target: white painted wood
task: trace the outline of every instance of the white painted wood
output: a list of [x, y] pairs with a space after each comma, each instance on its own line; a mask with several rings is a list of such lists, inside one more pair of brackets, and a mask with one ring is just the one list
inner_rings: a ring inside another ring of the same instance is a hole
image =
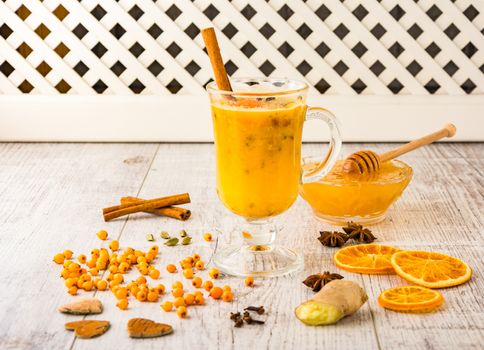
[[[213, 140], [208, 97], [204, 96], [52, 96], [0, 95], [0, 141], [64, 141], [127, 142], [204, 142]], [[347, 96], [317, 95], [308, 97], [308, 103], [325, 107], [333, 111], [341, 122], [344, 141], [362, 141], [366, 142], [385, 141], [405, 141], [416, 138], [435, 129], [448, 122], [454, 123], [458, 130], [452, 141], [484, 141], [484, 126], [483, 122], [484, 96]], [[312, 123], [305, 127], [304, 140], [309, 141], [327, 140], [326, 130], [317, 123]]]
[[[140, 303], [132, 300], [128, 311], [119, 311], [110, 292], [96, 293], [106, 307], [102, 314], [93, 318], [110, 320], [113, 326], [104, 336], [90, 340], [76, 339], [62, 327], [65, 322], [82, 317], [62, 315], [55, 310], [58, 305], [72, 299], [64, 290], [63, 281], [57, 277], [60, 267], [51, 262], [52, 255], [66, 247], [78, 254], [109, 243], [97, 240], [95, 233], [102, 228], [107, 229], [111, 237], [120, 239], [122, 248], [148, 249], [152, 243], [144, 241], [146, 233], [154, 233], [161, 248], [156, 264], [161, 269], [168, 263], [176, 263], [184, 256], [197, 252], [207, 261], [215, 246], [200, 239], [203, 232], [211, 230], [223, 245], [236, 240], [237, 219], [218, 201], [214, 187], [214, 152], [211, 144], [33, 144], [3, 143], [0, 147], [2, 157], [0, 217], [0, 280], [5, 284], [0, 293], [0, 348], [5, 349], [256, 349], [425, 349], [481, 349], [484, 345], [484, 318], [482, 294], [484, 266], [482, 262], [483, 240], [482, 226], [484, 202], [482, 190], [483, 144], [437, 144], [420, 149], [401, 157], [414, 168], [414, 179], [403, 196], [390, 211], [388, 219], [372, 228], [379, 242], [405, 248], [436, 250], [463, 258], [473, 268], [474, 276], [466, 285], [441, 290], [446, 300], [442, 310], [429, 314], [406, 314], [387, 311], [377, 305], [376, 298], [383, 289], [406, 283], [396, 276], [362, 276], [338, 270], [331, 261], [334, 249], [323, 247], [315, 241], [319, 230], [330, 228], [313, 218], [306, 203], [299, 199], [289, 211], [278, 218], [277, 222], [282, 228], [280, 242], [305, 252], [305, 270], [290, 277], [257, 281], [254, 289], [245, 288], [239, 279], [224, 278], [217, 283], [232, 285], [237, 298], [232, 304], [208, 300], [206, 307], [190, 307], [188, 320], [179, 320], [174, 313], [165, 314], [156, 303]], [[357, 313], [334, 326], [317, 328], [304, 326], [293, 317], [293, 308], [313, 293], [299, 282], [307, 275], [326, 269], [337, 272], [362, 284], [369, 295], [369, 302]], [[100, 210], [103, 206], [114, 204], [121, 195], [135, 195], [148, 198], [185, 191], [191, 193], [193, 218], [185, 222], [139, 214], [104, 224]], [[157, 339], [135, 340], [128, 338], [125, 329], [127, 320], [132, 317], [145, 317], [172, 324], [176, 332], [172, 335]], [[250, 304], [265, 305], [268, 310], [266, 325], [234, 329], [228, 319], [228, 312], [241, 309]], [[164, 229], [175, 235], [182, 228], [192, 235], [195, 242], [190, 246], [165, 247], [157, 234]], [[186, 280], [163, 270], [161, 281], [168, 287], [174, 279]], [[386, 144], [365, 144], [364, 147], [383, 152], [393, 146]], [[306, 144], [302, 154], [319, 152], [320, 144]], [[344, 147], [344, 154], [360, 149], [364, 145], [350, 144]], [[126, 280], [137, 276], [133, 271]]]

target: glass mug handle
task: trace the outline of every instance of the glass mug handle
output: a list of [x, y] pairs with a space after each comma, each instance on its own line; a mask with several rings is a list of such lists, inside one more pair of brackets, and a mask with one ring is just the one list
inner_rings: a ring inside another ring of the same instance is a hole
[[306, 112], [305, 121], [312, 120], [318, 120], [323, 121], [329, 126], [330, 136], [328, 152], [323, 159], [314, 157], [304, 157], [302, 164], [302, 176], [301, 180], [303, 184], [315, 182], [322, 178], [331, 170], [335, 163], [340, 152], [342, 143], [339, 123], [334, 114], [327, 110], [321, 107], [312, 107], [308, 106]]

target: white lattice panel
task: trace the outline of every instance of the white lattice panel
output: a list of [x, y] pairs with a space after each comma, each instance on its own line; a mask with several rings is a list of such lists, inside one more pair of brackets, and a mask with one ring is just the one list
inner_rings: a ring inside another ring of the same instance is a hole
[[0, 4], [0, 92], [4, 94], [55, 94], [62, 93], [82, 95], [99, 94], [200, 95], [211, 78], [211, 71], [200, 34], [200, 28], [213, 25], [217, 28], [228, 72], [233, 76], [283, 76], [308, 81], [314, 94], [355, 95], [449, 95], [482, 94], [484, 90], [484, 1], [478, 0], [403, 1], [391, 0], [289, 0], [252, 1], [244, 0], [118, 0], [46, 0], [42, 1], [2, 0]]

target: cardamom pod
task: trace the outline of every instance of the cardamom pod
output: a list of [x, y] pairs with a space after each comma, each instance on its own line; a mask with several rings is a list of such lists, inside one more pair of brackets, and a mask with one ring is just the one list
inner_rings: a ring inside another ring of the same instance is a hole
[[149, 241], [153, 241], [155, 240], [153, 234], [147, 234], [146, 236], [146, 240]]
[[168, 239], [164, 244], [168, 246], [176, 246], [178, 244], [179, 240], [178, 238], [174, 237], [169, 239]]
[[192, 238], [188, 236], [186, 237], [184, 237], [182, 241], [182, 245], [189, 245], [191, 242]]
[[165, 231], [162, 231], [160, 234], [161, 238], [165, 239], [169, 239], [170, 237], [169, 233]]
[[187, 232], [185, 230], [181, 230], [180, 233], [179, 233], [182, 238], [187, 237]]

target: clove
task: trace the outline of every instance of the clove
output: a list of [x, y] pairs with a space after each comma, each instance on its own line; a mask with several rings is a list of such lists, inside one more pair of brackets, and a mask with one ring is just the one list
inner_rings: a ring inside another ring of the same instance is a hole
[[253, 306], [249, 306], [243, 310], [250, 311], [254, 311], [258, 313], [260, 315], [264, 314], [265, 312], [264, 306], [257, 307]]
[[253, 319], [250, 315], [248, 311], [245, 311], [242, 318], [247, 324], [263, 324], [266, 322], [259, 320]]

